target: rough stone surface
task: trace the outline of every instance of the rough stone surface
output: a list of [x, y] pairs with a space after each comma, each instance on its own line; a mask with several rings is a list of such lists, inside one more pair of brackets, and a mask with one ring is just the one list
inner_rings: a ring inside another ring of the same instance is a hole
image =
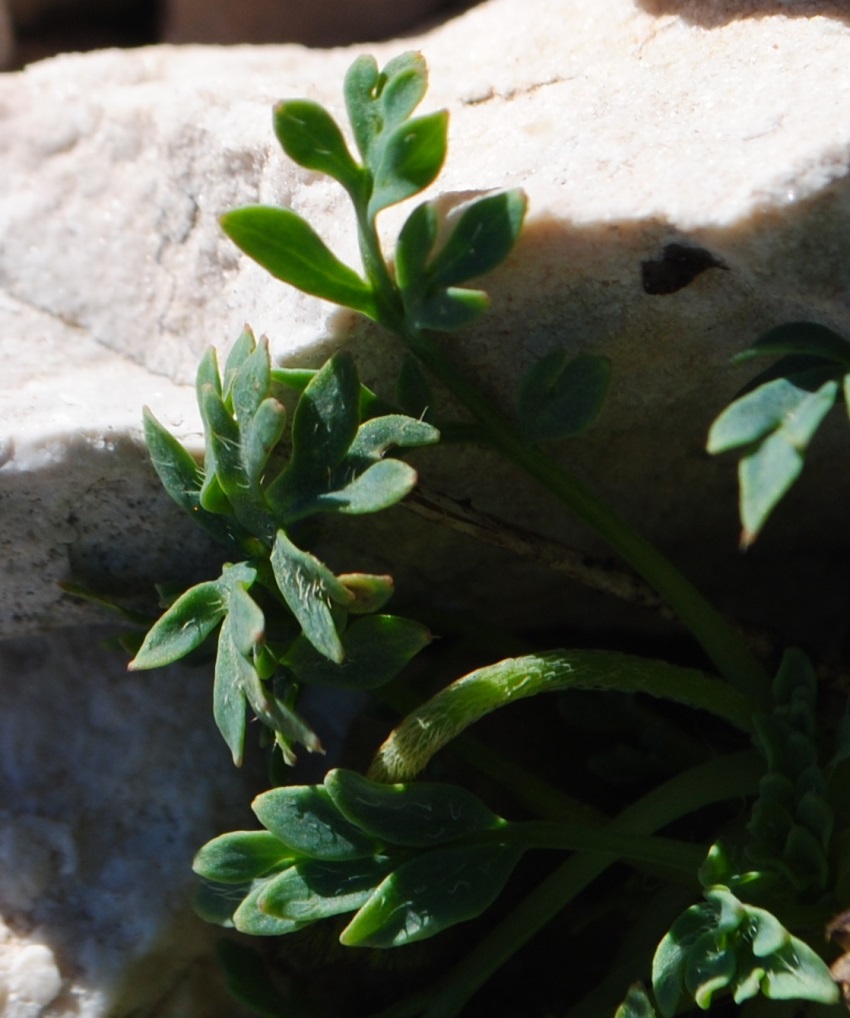
[[254, 825], [247, 804], [261, 783], [255, 767], [240, 773], [229, 765], [229, 753], [213, 729], [209, 708], [210, 688], [203, 671], [174, 669], [156, 674], [128, 676], [122, 658], [99, 645], [109, 631], [84, 628], [56, 633], [44, 640], [10, 640], [0, 643], [0, 979], [0, 1014], [5, 1018], [38, 1018], [42, 1015], [114, 1018], [128, 1014], [194, 1018], [228, 1018], [239, 1013], [215, 974], [211, 945], [220, 932], [196, 919], [190, 909], [192, 855], [203, 842], [224, 829]]
[[[450, 159], [439, 186], [447, 206], [493, 188], [522, 186], [532, 209], [520, 249], [489, 282], [495, 309], [482, 326], [451, 341], [460, 361], [506, 401], [520, 372], [537, 356], [557, 346], [609, 354], [616, 370], [615, 392], [595, 434], [565, 450], [577, 468], [709, 583], [720, 566], [738, 571], [744, 602], [773, 541], [783, 541], [790, 569], [836, 560], [834, 533], [825, 526], [845, 490], [831, 477], [828, 499], [812, 479], [778, 516], [761, 549], [742, 563], [735, 559], [735, 483], [731, 464], [709, 462], [702, 452], [706, 426], [744, 378], [726, 367], [729, 355], [774, 323], [809, 316], [848, 331], [846, 272], [850, 93], [841, 87], [850, 53], [850, 26], [844, 5], [757, 2], [717, 5], [625, 0], [565, 4], [551, 0], [494, 0], [415, 40], [432, 65], [432, 88], [425, 107], [451, 109]], [[0, 79], [0, 174], [12, 183], [0, 197], [0, 339], [7, 354], [2, 410], [7, 459], [2, 475], [4, 625], [55, 623], [68, 617], [54, 585], [98, 532], [103, 574], [161, 570], [168, 549], [151, 539], [161, 518], [131, 419], [144, 398], [192, 430], [188, 395], [167, 382], [188, 383], [204, 346], [232, 342], [245, 319], [270, 336], [277, 356], [291, 363], [314, 363], [334, 346], [355, 345], [366, 379], [388, 389], [398, 355], [376, 331], [315, 300], [290, 292], [239, 255], [218, 231], [218, 212], [257, 199], [291, 205], [311, 219], [341, 257], [356, 262], [356, 244], [345, 201], [336, 185], [290, 167], [272, 140], [268, 110], [280, 96], [309, 95], [339, 111], [342, 75], [360, 48], [319, 53], [273, 46], [260, 49], [157, 49], [59, 58]], [[572, 540], [578, 531], [547, 519], [529, 486], [510, 483], [477, 453], [428, 473], [434, 484]], [[706, 250], [717, 264], [677, 291], [646, 293], [641, 280], [671, 245]], [[109, 352], [128, 363], [96, 400], [77, 404], [68, 369], [90, 355], [108, 360]], [[416, 573], [424, 582], [446, 579], [445, 561], [465, 561], [461, 545], [405, 523], [399, 533], [435, 551]], [[28, 349], [40, 342], [62, 369], [33, 380]], [[504, 574], [483, 571], [475, 579], [498, 605]], [[101, 397], [125, 408], [109, 431]], [[383, 217], [387, 238], [397, 231], [403, 212], [395, 209]], [[119, 479], [106, 499], [99, 485], [103, 468]], [[394, 42], [373, 47], [381, 61], [400, 51]], [[161, 399], [147, 395], [144, 371], [154, 374]], [[73, 485], [73, 505], [63, 501], [56, 477]], [[42, 408], [22, 419], [20, 405], [27, 397]], [[102, 440], [119, 450], [108, 468]], [[119, 510], [123, 484], [135, 493]], [[532, 620], [541, 601], [525, 599]]]

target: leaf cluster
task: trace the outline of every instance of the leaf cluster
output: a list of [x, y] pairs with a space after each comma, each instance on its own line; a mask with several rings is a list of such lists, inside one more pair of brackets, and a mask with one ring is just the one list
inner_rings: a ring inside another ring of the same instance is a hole
[[214, 688], [214, 717], [237, 765], [242, 761], [248, 708], [271, 731], [286, 760], [292, 761], [295, 742], [314, 752], [321, 749], [319, 737], [292, 707], [299, 685], [312, 683], [362, 689], [388, 682], [431, 638], [426, 628], [409, 620], [379, 613], [393, 592], [391, 578], [357, 573], [337, 575], [310, 552], [297, 546], [288, 534], [293, 524], [321, 513], [361, 514], [375, 512], [397, 503], [414, 487], [417, 475], [410, 465], [386, 454], [393, 448], [405, 449], [435, 443], [439, 433], [427, 423], [393, 413], [361, 419], [361, 405], [365, 400], [351, 356], [339, 353], [304, 383], [291, 420], [288, 455], [284, 457], [285, 408], [274, 387], [281, 374], [272, 372], [267, 344], [245, 330], [234, 346], [221, 373], [212, 349], [197, 370], [197, 396], [205, 431], [203, 466], [146, 410], [145, 432], [154, 467], [170, 496], [243, 561], [225, 565], [219, 578], [198, 584], [177, 598], [149, 631], [130, 667], [134, 669], [161, 667], [188, 655], [218, 630]]
[[205, 845], [195, 857], [194, 871], [212, 884], [204, 890], [201, 908], [208, 916], [252, 935], [283, 935], [329, 917], [354, 913], [339, 937], [344, 946], [392, 948], [433, 936], [445, 928], [480, 914], [498, 895], [523, 849], [498, 838], [506, 824], [465, 788], [442, 784], [382, 785], [345, 769], [330, 770], [321, 786], [287, 786], [258, 795], [252, 809], [267, 830], [224, 834]]

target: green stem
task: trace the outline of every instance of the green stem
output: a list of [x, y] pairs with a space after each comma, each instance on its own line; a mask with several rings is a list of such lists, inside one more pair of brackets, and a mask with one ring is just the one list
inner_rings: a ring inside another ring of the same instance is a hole
[[601, 828], [579, 824], [543, 821], [511, 822], [502, 827], [471, 837], [465, 843], [480, 843], [517, 844], [526, 849], [547, 849], [567, 851], [590, 852], [610, 857], [609, 862], [626, 859], [680, 871], [693, 881], [697, 870], [705, 857], [705, 847], [674, 839], [639, 835], [619, 828], [617, 822]]
[[[392, 1011], [380, 1018], [404, 1018], [421, 1014], [426, 1018], [455, 1018], [473, 995], [495, 972], [594, 879], [608, 868], [614, 860], [580, 852], [562, 864], [518, 906], [516, 910], [491, 931], [445, 979], [422, 1011], [423, 999], [417, 998], [417, 1009]], [[755, 793], [763, 770], [763, 761], [755, 751], [749, 751], [718, 758], [675, 777], [628, 807], [606, 829], [612, 834], [646, 836], [691, 811], [731, 798]]]
[[629, 524], [570, 473], [536, 448], [525, 443], [516, 429], [493, 406], [490, 401], [475, 385], [465, 378], [428, 335], [408, 330], [400, 333], [409, 348], [484, 427], [494, 445], [506, 456], [566, 504], [578, 517], [601, 537], [657, 591], [685, 623], [723, 676], [734, 686], [764, 707], [769, 703], [770, 678], [753, 656], [744, 638], [732, 628], [694, 586], [650, 543], [633, 530]]
[[368, 774], [374, 780], [390, 782], [408, 780], [418, 774], [441, 747], [491, 711], [528, 696], [574, 688], [597, 689], [646, 694], [671, 700], [711, 712], [746, 732], [752, 732], [753, 701], [726, 684], [701, 672], [650, 659], [608, 651], [580, 650], [549, 652], [508, 659], [476, 670], [446, 687], [402, 721], [380, 747]]

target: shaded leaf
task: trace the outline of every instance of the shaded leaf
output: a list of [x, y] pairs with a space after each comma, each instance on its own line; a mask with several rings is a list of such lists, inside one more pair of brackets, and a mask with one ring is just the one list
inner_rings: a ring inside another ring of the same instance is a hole
[[395, 947], [433, 936], [445, 928], [478, 916], [497, 898], [523, 851], [513, 845], [478, 845], [436, 849], [416, 857], [402, 865], [383, 881], [366, 904], [362, 906], [339, 937], [343, 945], [379, 948]]
[[304, 637], [296, 640], [286, 655], [286, 662], [300, 682], [356, 689], [371, 689], [389, 682], [431, 639], [431, 634], [424, 626], [407, 619], [386, 615], [368, 615], [357, 620], [345, 630], [341, 637], [345, 659], [339, 666], [318, 653]]
[[850, 368], [850, 343], [836, 332], [822, 325], [809, 322], [793, 322], [784, 324], [768, 331], [746, 350], [736, 355], [732, 362], [740, 363], [757, 356], [768, 354], [793, 355], [801, 355], [824, 358]]
[[582, 355], [569, 359], [566, 351], [554, 351], [538, 360], [525, 374], [518, 389], [518, 411], [522, 432], [527, 441], [535, 443], [575, 436], [586, 430], [593, 424], [602, 408], [609, 387], [611, 368], [608, 358], [594, 355]]
[[223, 229], [237, 246], [277, 278], [309, 294], [355, 310], [371, 318], [376, 318], [377, 311], [371, 287], [358, 273], [337, 259], [306, 221], [290, 209], [255, 205], [239, 208], [223, 215], [220, 220]]
[[404, 412], [414, 418], [428, 422], [433, 421], [435, 403], [433, 390], [418, 361], [415, 357], [409, 356], [404, 359], [397, 382], [396, 395], [399, 405]]
[[656, 1013], [645, 987], [639, 982], [630, 987], [624, 1000], [616, 1010], [614, 1018], [656, 1018]]
[[239, 905], [233, 914], [233, 924], [238, 931], [254, 936], [280, 936], [302, 929], [304, 924], [271, 916], [259, 909], [258, 902], [266, 886], [266, 880], [255, 881], [255, 884]]
[[403, 294], [406, 304], [419, 295], [430, 281], [427, 272], [427, 263], [436, 241], [438, 230], [438, 221], [436, 207], [432, 202], [425, 202], [417, 207], [410, 215], [401, 229], [396, 243], [395, 256], [396, 281]]
[[385, 844], [427, 848], [458, 839], [470, 834], [496, 829], [505, 823], [472, 793], [459, 786], [439, 783], [383, 784], [372, 781], [350, 770], [334, 769], [326, 775], [324, 784], [339, 811], [359, 828]]
[[308, 1018], [310, 1011], [294, 1002], [291, 993], [284, 997], [278, 990], [270, 976], [262, 956], [257, 952], [236, 941], [223, 939], [216, 946], [216, 955], [223, 971], [228, 990], [235, 999], [264, 1018]]
[[452, 331], [467, 327], [479, 319], [490, 308], [490, 299], [484, 291], [453, 287], [448, 289], [429, 293], [420, 303], [409, 309], [409, 314], [418, 329], [441, 331]]
[[353, 600], [346, 605], [347, 610], [354, 614], [369, 614], [379, 611], [391, 597], [394, 591], [394, 583], [391, 576], [359, 573], [341, 574], [337, 578], [353, 596]]

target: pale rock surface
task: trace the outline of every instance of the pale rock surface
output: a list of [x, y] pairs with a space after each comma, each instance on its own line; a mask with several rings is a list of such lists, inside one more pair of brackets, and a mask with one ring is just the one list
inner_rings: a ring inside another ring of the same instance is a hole
[[100, 646], [109, 630], [81, 628], [52, 634], [46, 641], [8, 640], [0, 643], [0, 973], [0, 1017], [37, 1018], [42, 1015], [114, 1018], [127, 1014], [176, 1018], [227, 1018], [240, 1014], [217, 977], [210, 951], [220, 931], [201, 922], [191, 912], [191, 858], [202, 843], [223, 830], [256, 825], [247, 805], [263, 781], [255, 766], [237, 772], [210, 719], [208, 676], [200, 669], [182, 669], [128, 676], [121, 655]]
[[[432, 87], [424, 108], [448, 107], [452, 118], [450, 159], [438, 186], [447, 205], [496, 188], [523, 186], [531, 201], [528, 226], [517, 253], [489, 282], [495, 309], [483, 325], [451, 341], [460, 361], [507, 401], [522, 369], [552, 347], [607, 353], [615, 363], [616, 387], [596, 434], [565, 449], [580, 474], [588, 477], [705, 580], [726, 569], [737, 570], [743, 599], [772, 540], [784, 541], [788, 570], [815, 562], [837, 535], [825, 525], [846, 491], [833, 476], [826, 491], [810, 478], [745, 563], [735, 559], [734, 469], [701, 453], [707, 426], [745, 376], [728, 369], [728, 357], [772, 324], [807, 316], [849, 331], [846, 278], [850, 91], [842, 87], [850, 54], [850, 28], [844, 4], [746, 2], [709, 5], [657, 0], [494, 0], [405, 45], [422, 47], [432, 68]], [[256, 200], [291, 204], [313, 222], [339, 255], [356, 264], [356, 244], [346, 202], [335, 184], [292, 167], [273, 143], [270, 104], [282, 96], [312, 96], [340, 113], [342, 77], [359, 48], [316, 53], [290, 47], [256, 49], [154, 49], [56, 58], [0, 80], [0, 174], [9, 184], [0, 195], [0, 338], [7, 353], [1, 425], [5, 437], [2, 617], [5, 629], [67, 621], [70, 609], [53, 584], [84, 559], [83, 574], [103, 582], [169, 570], [169, 540], [180, 544], [179, 568], [193, 561], [197, 538], [186, 545], [145, 467], [134, 422], [142, 401], [196, 429], [190, 394], [168, 383], [189, 383], [203, 347], [231, 343], [247, 318], [289, 363], [315, 363], [334, 346], [355, 345], [365, 378], [389, 390], [399, 356], [375, 330], [314, 299], [290, 292], [240, 255], [219, 232], [218, 213]], [[477, 452], [428, 472], [431, 483], [572, 540], [579, 531], [547, 520], [529, 486], [509, 483]], [[406, 522], [395, 533], [434, 552], [414, 571], [423, 584], [448, 577], [446, 562], [459, 561], [496, 605], [511, 566], [469, 566], [465, 546]], [[642, 289], [643, 264], [658, 261], [669, 243], [706, 249], [718, 264], [675, 292], [653, 296]], [[82, 360], [92, 357], [113, 381], [73, 406]], [[405, 213], [394, 209], [383, 218], [387, 237], [393, 236]], [[382, 62], [403, 48], [394, 43], [372, 47]], [[538, 618], [542, 600], [529, 596], [528, 619]], [[31, 359], [58, 367], [33, 377]]]
[[[355, 346], [366, 380], [390, 393], [399, 355], [376, 331], [270, 280], [223, 239], [215, 217], [232, 206], [258, 200], [291, 204], [313, 221], [340, 257], [357, 260], [346, 203], [333, 185], [290, 167], [272, 140], [269, 106], [279, 97], [309, 95], [340, 111], [340, 82], [356, 52], [272, 49], [164, 49], [60, 58], [0, 78], [0, 611], [1, 631], [19, 637], [0, 645], [0, 1014], [5, 1018], [119, 1018], [134, 1013], [169, 1018], [223, 1018], [236, 1010], [210, 986], [209, 931], [188, 915], [190, 856], [214, 832], [248, 824], [249, 779], [235, 774], [209, 720], [209, 676], [179, 672], [127, 677], [120, 659], [106, 665], [94, 631], [79, 626], [91, 613], [59, 592], [58, 581], [81, 578], [100, 588], [144, 589], [154, 580], [207, 574], [214, 553], [159, 492], [139, 439], [142, 402], [197, 449], [200, 433], [190, 384], [197, 358], [209, 342], [227, 347], [248, 318], [288, 363], [315, 363], [334, 347]], [[415, 41], [431, 64], [433, 86], [424, 108], [450, 108], [452, 148], [440, 187], [446, 207], [487, 189], [522, 186], [531, 203], [528, 228], [517, 253], [488, 282], [495, 308], [484, 325], [451, 341], [461, 361], [507, 402], [521, 369], [555, 346], [608, 353], [617, 371], [615, 392], [594, 434], [563, 449], [575, 467], [702, 578], [737, 575], [742, 605], [768, 582], [781, 621], [784, 601], [807, 601], [822, 630], [841, 635], [842, 514], [849, 482], [832, 469], [844, 430], [816, 451], [810, 476], [753, 555], [735, 560], [734, 468], [708, 461], [702, 451], [707, 424], [745, 376], [726, 367], [730, 355], [772, 324], [810, 316], [850, 333], [847, 280], [850, 28], [844, 3], [687, 4], [661, 0], [495, 0]], [[477, 602], [514, 613], [511, 623], [553, 618], [552, 589], [497, 555], [487, 556], [396, 511], [374, 524], [374, 540], [334, 567], [393, 567], [402, 593], [442, 582], [444, 608]], [[462, 459], [420, 457], [428, 483], [566, 539], [582, 533], [556, 522], [532, 489], [476, 451]], [[706, 249], [721, 264], [665, 296], [643, 292], [642, 264], [658, 260], [668, 243]], [[73, 623], [78, 628], [35, 641], [27, 631]], [[555, 608], [576, 616], [574, 592], [558, 589]], [[403, 48], [396, 43], [373, 47], [382, 62]], [[397, 231], [403, 212], [386, 214], [386, 237]]]

